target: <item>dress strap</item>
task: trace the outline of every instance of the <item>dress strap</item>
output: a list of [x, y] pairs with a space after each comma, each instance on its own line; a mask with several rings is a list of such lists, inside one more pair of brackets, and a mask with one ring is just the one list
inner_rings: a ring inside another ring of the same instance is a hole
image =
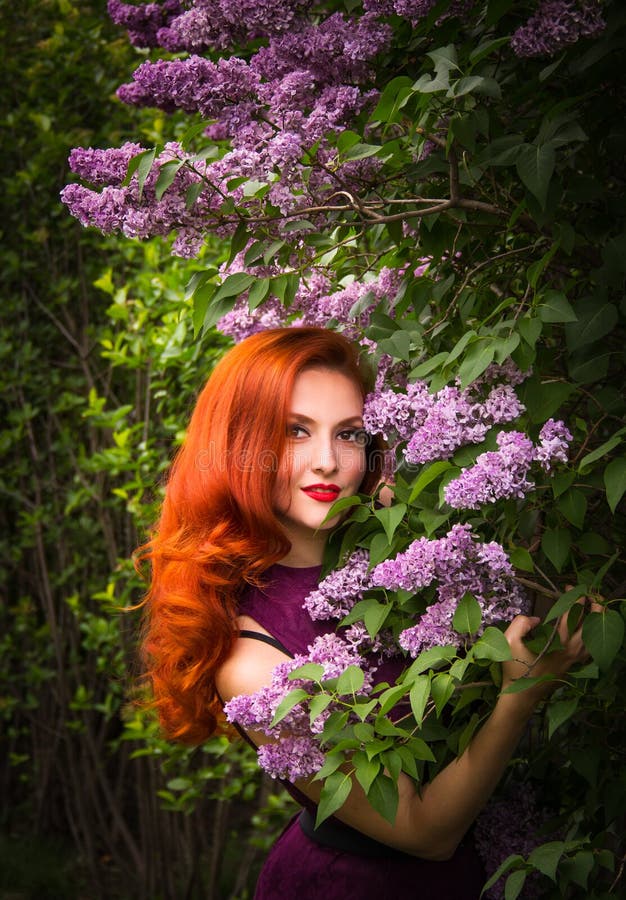
[[294, 658], [294, 656], [282, 643], [272, 636], [267, 634], [251, 630], [243, 629], [239, 632], [239, 637], [254, 639], [265, 643], [277, 649], [292, 658]]

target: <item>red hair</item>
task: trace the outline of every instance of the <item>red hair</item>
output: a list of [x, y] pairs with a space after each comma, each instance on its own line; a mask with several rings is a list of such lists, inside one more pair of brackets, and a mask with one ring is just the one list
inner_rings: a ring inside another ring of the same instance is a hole
[[[251, 336], [229, 351], [219, 362], [199, 396], [183, 444], [171, 467], [160, 518], [150, 541], [140, 550], [140, 558], [151, 560], [151, 584], [144, 602], [142, 656], [164, 733], [171, 738], [192, 744], [202, 742], [214, 732], [221, 717], [221, 705], [215, 689], [215, 673], [230, 654], [237, 632], [237, 599], [246, 584], [258, 583], [263, 571], [286, 555], [291, 547], [274, 513], [272, 499], [286, 440], [286, 423], [294, 381], [304, 369], [317, 366], [339, 371], [352, 379], [365, 397], [368, 379], [360, 365], [357, 348], [339, 333], [320, 328], [297, 327], [270, 330]], [[361, 489], [371, 493], [380, 479], [381, 456], [373, 442], [368, 449], [368, 467]]]

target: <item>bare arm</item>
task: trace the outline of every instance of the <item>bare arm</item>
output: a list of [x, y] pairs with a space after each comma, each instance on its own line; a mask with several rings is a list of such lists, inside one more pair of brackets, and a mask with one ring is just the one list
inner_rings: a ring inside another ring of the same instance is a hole
[[[385, 844], [423, 858], [441, 860], [449, 858], [497, 785], [536, 706], [552, 689], [552, 685], [543, 683], [521, 693], [500, 695], [492, 712], [463, 754], [445, 768], [418, 793], [412, 781], [402, 773], [398, 781], [399, 803], [395, 822], [392, 826], [372, 808], [363, 790], [355, 779], [348, 800], [335, 815], [346, 824]], [[233, 653], [219, 673], [218, 688], [224, 700], [236, 695], [253, 693], [270, 682], [272, 669], [286, 657], [272, 647], [240, 638]], [[559, 629], [563, 648], [547, 655], [535, 664], [532, 674], [536, 676], [548, 674], [560, 678], [576, 663], [587, 656], [579, 628], [572, 636], [568, 636], [566, 622]], [[536, 659], [523, 642], [523, 638], [538, 623], [539, 619], [517, 616], [505, 633], [512, 649], [513, 661], [503, 664], [503, 687], [525, 674]], [[313, 801], [318, 802], [321, 789], [319, 782], [307, 781], [296, 784]], [[254, 732], [250, 735], [257, 744], [269, 742], [266, 735]]]

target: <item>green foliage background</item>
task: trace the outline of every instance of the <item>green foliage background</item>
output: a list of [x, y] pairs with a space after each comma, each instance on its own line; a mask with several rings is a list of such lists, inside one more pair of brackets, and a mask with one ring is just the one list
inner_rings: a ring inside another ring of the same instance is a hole
[[[139, 599], [141, 588], [128, 559], [153, 516], [160, 477], [178, 440], [196, 391], [227, 342], [212, 331], [215, 264], [229, 257], [231, 248], [209, 236], [204, 256], [194, 264], [174, 261], [163, 241], [138, 244], [91, 234], [71, 220], [56, 198], [67, 177], [66, 158], [71, 146], [117, 146], [131, 137], [150, 145], [183, 134], [189, 123], [176, 116], [131, 112], [112, 97], [138, 61], [123, 34], [109, 23], [104, 2], [29, 1], [18, 6], [2, 0], [4, 146], [2, 173], [2, 407], [0, 675], [0, 829], [0, 889], [30, 897], [113, 897], [248, 897], [255, 867], [287, 810], [260, 780], [248, 751], [233, 752], [219, 739], [194, 752], [169, 747], [128, 703], [128, 673], [134, 671], [135, 618], [117, 611]], [[432, 255], [432, 276], [407, 281], [399, 317], [377, 312], [368, 335], [436, 388], [458, 374], [465, 383], [508, 354], [536, 371], [522, 391], [531, 430], [557, 411], [575, 431], [574, 463], [531, 501], [472, 518], [504, 541], [521, 573], [560, 595], [569, 581], [602, 591], [614, 616], [624, 593], [624, 343], [626, 251], [623, 161], [626, 144], [623, 89], [615, 75], [625, 41], [626, 18], [618, 3], [609, 3], [607, 32], [596, 42], [553, 61], [500, 61], [498, 47], [461, 42], [453, 22], [414, 38], [405, 25], [395, 23], [400, 52], [381, 61], [378, 76], [382, 96], [376, 112], [336, 140], [339, 160], [379, 155], [389, 176], [378, 223], [365, 228], [353, 209], [328, 214], [328, 227], [304, 238], [328, 263], [336, 280], [384, 264], [398, 267]], [[569, 803], [573, 844], [512, 865], [543, 871], [546, 896], [606, 898], [623, 890], [624, 726], [623, 651], [606, 632], [593, 638], [595, 671], [556, 699], [532, 734], [544, 742], [525, 777]], [[358, 515], [341, 550], [360, 544], [382, 559], [403, 546], [412, 534], [434, 532], [447, 521], [438, 501], [449, 471], [438, 469], [415, 491], [415, 472], [401, 473], [396, 494], [407, 515], [385, 522]], [[422, 220], [419, 245], [391, 214], [423, 188], [470, 201]], [[445, 150], [417, 163], [426, 133], [440, 133]], [[269, 248], [275, 237], [243, 228], [234, 239], [235, 251], [252, 234]], [[186, 296], [190, 275], [206, 270], [202, 295]], [[491, 2], [487, 13], [496, 27], [512, 4]], [[292, 247], [275, 250], [275, 262], [288, 266]], [[277, 287], [262, 275], [259, 296]], [[205, 321], [201, 341], [192, 332]]]
[[283, 800], [272, 797], [246, 747], [225, 754], [226, 740], [216, 739], [197, 752], [170, 747], [130, 705], [129, 679], [135, 671], [136, 616], [118, 610], [139, 600], [142, 588], [129, 558], [153, 517], [162, 472], [178, 440], [195, 393], [226, 341], [215, 335], [201, 344], [191, 340], [185, 285], [190, 273], [160, 243], [134, 244], [89, 233], [71, 219], [57, 197], [67, 178], [67, 155], [74, 145], [115, 145], [139, 132], [146, 141], [159, 139], [163, 123], [159, 117], [130, 112], [112, 96], [136, 60], [125, 36], [111, 25], [104, 2], [4, 2], [0, 3], [4, 73], [0, 105], [4, 112], [0, 347], [2, 472], [0, 476], [0, 896], [61, 899], [75, 896], [153, 898], [248, 896], [248, 883], [285, 813]]

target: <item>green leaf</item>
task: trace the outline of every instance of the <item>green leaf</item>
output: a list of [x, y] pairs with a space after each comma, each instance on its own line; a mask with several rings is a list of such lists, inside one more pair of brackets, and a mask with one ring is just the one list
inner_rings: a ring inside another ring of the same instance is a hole
[[363, 620], [370, 637], [373, 638], [377, 635], [385, 622], [391, 610], [391, 606], [381, 604], [377, 602], [369, 607], [363, 615]]
[[516, 160], [517, 171], [523, 183], [538, 201], [542, 209], [545, 208], [549, 184], [554, 171], [555, 161], [555, 152], [552, 143], [537, 146], [527, 144], [520, 147]]
[[450, 461], [436, 461], [424, 467], [423, 467], [417, 479], [413, 485], [409, 499], [409, 503], [413, 502], [425, 488], [441, 474], [445, 471], [452, 467]]
[[336, 772], [339, 767], [342, 766], [345, 761], [345, 756], [341, 753], [327, 754], [325, 762], [321, 769], [316, 773], [313, 780], [322, 780], [326, 779], [331, 775]]
[[248, 224], [245, 220], [239, 221], [239, 223], [230, 241], [230, 247], [227, 265], [229, 266], [240, 251], [244, 249], [249, 240]]
[[139, 199], [141, 200], [144, 185], [153, 163], [156, 155], [156, 147], [144, 151], [132, 157], [128, 164], [126, 175], [122, 183], [125, 187], [131, 183], [133, 175], [137, 174], [138, 187], [139, 191]]
[[570, 488], [576, 477], [576, 472], [568, 471], [555, 474], [551, 480], [551, 484], [554, 497], [557, 498]]
[[449, 354], [446, 352], [440, 352], [422, 362], [412, 369], [410, 375], [411, 380], [422, 378], [439, 368], [443, 365]]
[[485, 340], [481, 340], [471, 345], [462, 362], [459, 371], [460, 386], [464, 389], [484, 372], [493, 360], [495, 353], [495, 348], [493, 342]]
[[193, 292], [193, 310], [192, 319], [194, 334], [197, 337], [204, 325], [209, 304], [217, 288], [216, 284], [204, 284]]
[[318, 694], [313, 697], [309, 705], [309, 719], [312, 727], [315, 721], [325, 710], [332, 700], [331, 694]]
[[155, 185], [155, 195], [157, 200], [160, 201], [163, 195], [173, 182], [177, 173], [184, 164], [184, 159], [173, 159], [161, 164], [159, 168], [159, 173]]
[[374, 514], [383, 526], [387, 539], [388, 544], [391, 544], [393, 537], [407, 510], [407, 506], [403, 503], [398, 503], [391, 506], [376, 510]]
[[309, 662], [302, 665], [291, 671], [288, 675], [288, 680], [309, 679], [317, 682], [321, 681], [324, 676], [325, 669], [321, 664]]
[[534, 564], [531, 556], [528, 550], [522, 547], [515, 547], [508, 552], [510, 563], [516, 568], [523, 571], [530, 572], [534, 572]]
[[402, 758], [395, 748], [383, 752], [381, 755], [381, 761], [387, 771], [391, 777], [394, 783], [397, 783], [398, 778], [402, 770]]
[[222, 299], [230, 297], [235, 297], [245, 292], [256, 279], [252, 275], [242, 272], [238, 272], [228, 276], [218, 288], [214, 298], [215, 303]]
[[605, 467], [603, 479], [605, 485], [607, 502], [613, 514], [626, 489], [626, 457], [621, 457], [614, 460]]
[[372, 120], [380, 122], [391, 122], [396, 120], [400, 111], [406, 104], [413, 94], [412, 85], [412, 80], [406, 76], [397, 76], [384, 88], [377, 105], [372, 115]]
[[296, 688], [285, 696], [278, 706], [275, 714], [271, 722], [271, 728], [276, 725], [299, 703], [308, 698], [309, 694], [303, 688]]
[[399, 798], [397, 786], [391, 778], [383, 773], [379, 773], [372, 783], [367, 795], [369, 801], [376, 811], [380, 813], [386, 821], [393, 825], [395, 820]]
[[584, 523], [587, 506], [587, 501], [585, 495], [579, 489], [571, 488], [558, 499], [557, 507], [564, 517], [576, 527], [582, 529]]
[[430, 686], [431, 680], [428, 675], [418, 675], [415, 679], [410, 691], [410, 703], [413, 714], [418, 725], [421, 726], [427, 702], [430, 695]]
[[372, 783], [380, 771], [381, 764], [378, 758], [369, 759], [363, 751], [356, 751], [352, 758], [352, 763], [355, 769], [355, 777], [367, 795], [371, 787]]
[[380, 707], [379, 714], [382, 715], [386, 715], [407, 692], [407, 686], [401, 684], [399, 685], [395, 685], [389, 688], [382, 693], [379, 698]]
[[511, 659], [511, 650], [508, 641], [502, 632], [494, 626], [490, 626], [485, 629], [483, 634], [473, 646], [473, 654], [476, 659], [487, 659], [500, 662]]
[[249, 291], [248, 302], [249, 308], [251, 311], [257, 308], [263, 301], [269, 292], [270, 284], [270, 278], [264, 277], [256, 280], [252, 285]]
[[455, 683], [454, 679], [449, 672], [442, 672], [434, 676], [431, 683], [431, 695], [435, 703], [438, 716], [454, 692]]
[[556, 882], [556, 874], [559, 862], [564, 852], [564, 843], [561, 841], [554, 841], [542, 845], [534, 849], [528, 858], [528, 862], [554, 882]]
[[527, 875], [527, 871], [523, 869], [520, 869], [509, 875], [505, 883], [504, 900], [515, 900], [520, 894], [524, 885]]
[[566, 327], [566, 335], [568, 348], [571, 352], [599, 340], [613, 330], [618, 320], [618, 310], [613, 304], [606, 303], [597, 308], [591, 297], [587, 302], [587, 307], [582, 311], [578, 308], [578, 320], [576, 324]]
[[585, 468], [609, 453], [623, 441], [621, 436], [625, 429], [621, 429], [609, 439], [597, 448], [584, 456], [580, 462], [577, 470], [582, 473], [587, 469]]
[[407, 671], [404, 679], [405, 683], [409, 683], [415, 680], [416, 676], [431, 668], [436, 669], [447, 663], [456, 656], [457, 647], [451, 645], [447, 645], [442, 647], [432, 647], [419, 654]]
[[354, 694], [358, 693], [364, 685], [364, 672], [359, 666], [350, 664], [338, 678], [336, 689], [339, 695]]
[[570, 880], [587, 891], [589, 877], [594, 867], [596, 854], [590, 850], [582, 850], [573, 857], [565, 860], [561, 870]]
[[480, 605], [471, 593], [466, 592], [459, 602], [455, 611], [452, 622], [454, 630], [461, 634], [473, 634], [477, 632], [480, 626], [482, 619], [482, 614]]
[[538, 315], [543, 322], [550, 323], [564, 323], [577, 321], [577, 315], [569, 302], [562, 292], [552, 291], [547, 291], [537, 309]]
[[548, 739], [550, 739], [559, 726], [568, 720], [576, 710], [578, 705], [578, 698], [574, 697], [550, 703], [547, 710], [548, 730]]
[[522, 401], [525, 405], [532, 422], [536, 424], [543, 423], [555, 413], [571, 395], [575, 389], [573, 385], [563, 382], [542, 382], [537, 378], [531, 378], [522, 387], [520, 392]]
[[316, 828], [330, 816], [343, 806], [351, 791], [352, 783], [350, 776], [341, 772], [335, 772], [326, 779], [321, 791], [320, 799], [317, 811], [316, 822]]
[[569, 530], [564, 528], [553, 528], [545, 530], [542, 536], [541, 546], [544, 553], [558, 572], [561, 572], [569, 557], [571, 542], [571, 536]]
[[408, 746], [414, 758], [431, 762], [435, 762], [435, 757], [432, 751], [428, 745], [422, 738], [412, 737], [409, 742]]
[[486, 891], [491, 887], [508, 871], [514, 866], [525, 862], [524, 858], [518, 854], [513, 854], [503, 861], [498, 868], [489, 878], [483, 887], [480, 896], [483, 897]]
[[325, 517], [325, 521], [332, 519], [338, 514], [350, 508], [361, 504], [360, 496], [354, 495], [353, 496], [345, 497], [338, 500], [333, 503]]
[[604, 670], [608, 669], [620, 649], [624, 636], [624, 621], [618, 612], [606, 608], [602, 613], [592, 612], [587, 615], [583, 623], [582, 635], [585, 646], [599, 667]]
[[369, 157], [378, 154], [381, 149], [381, 145], [375, 145], [359, 143], [352, 146], [343, 156], [344, 159], [353, 161]]

